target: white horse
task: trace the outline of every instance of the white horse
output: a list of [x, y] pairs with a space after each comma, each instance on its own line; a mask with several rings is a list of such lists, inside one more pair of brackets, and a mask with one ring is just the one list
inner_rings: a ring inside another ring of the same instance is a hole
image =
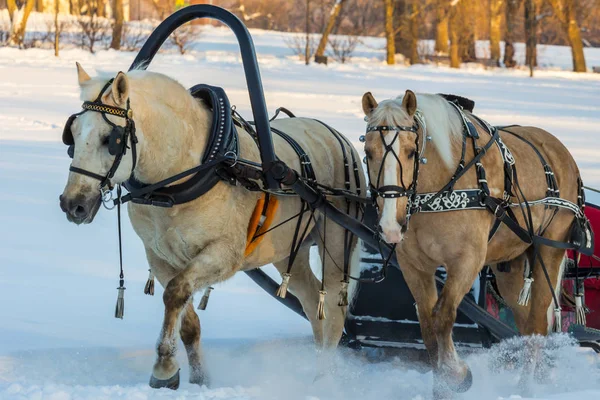
[[[151, 386], [177, 388], [179, 384], [179, 367], [175, 357], [178, 332], [186, 348], [190, 366], [190, 383], [205, 384], [207, 377], [202, 361], [199, 320], [192, 303], [194, 293], [230, 278], [237, 272], [256, 268], [272, 263], [285, 274], [296, 222], [288, 222], [262, 236], [262, 240], [250, 254], [246, 254], [247, 232], [257, 204], [263, 194], [221, 181], [207, 193], [192, 201], [169, 208], [128, 203], [128, 213], [134, 229], [144, 244], [151, 271], [164, 288], [165, 315], [157, 345], [157, 358], [152, 371]], [[181, 84], [162, 74], [139, 70], [118, 74], [106, 88], [108, 79], [92, 78], [77, 64], [81, 99], [132, 111], [137, 133], [137, 163], [132, 156], [132, 151], [126, 151], [109, 184], [121, 184], [132, 175], [139, 181], [152, 184], [198, 165], [207, 146], [213, 114], [207, 105], [193, 96]], [[309, 235], [302, 245], [294, 262], [289, 288], [298, 298], [312, 326], [315, 342], [319, 348], [331, 349], [337, 346], [342, 334], [347, 307], [338, 305], [339, 295], [348, 286], [341, 267], [344, 263], [344, 229], [332, 223], [326, 225], [326, 246], [325, 269], [326, 293], [324, 303], [319, 304], [321, 284], [309, 267], [309, 248], [316, 242], [322, 255], [323, 216], [317, 215], [315, 219], [303, 218], [301, 230], [308, 224]], [[338, 140], [328, 128], [315, 120], [302, 118], [288, 118], [273, 121], [271, 125], [294, 138], [309, 156], [319, 182], [332, 187], [344, 187], [344, 173], [343, 152]], [[72, 121], [71, 130], [75, 147], [72, 166], [104, 176], [114, 163], [115, 157], [109, 149], [111, 125], [124, 126], [124, 118], [99, 112], [85, 112]], [[79, 224], [92, 222], [101, 202], [101, 194], [97, 180], [90, 176], [71, 171], [59, 204], [70, 221]], [[299, 213], [301, 206], [300, 198], [289, 196], [277, 196], [278, 204], [271, 227]], [[259, 149], [250, 134], [238, 128], [240, 158], [260, 163]], [[277, 156], [291, 167], [299, 171], [301, 167], [297, 154], [284, 139], [273, 136]], [[354, 275], [358, 266], [357, 240], [352, 240], [350, 273]], [[361, 168], [358, 185], [352, 178], [351, 189], [365, 188], [365, 179]], [[333, 202], [340, 208], [346, 208], [346, 200], [334, 197]], [[318, 318], [318, 305], [323, 305], [327, 319]], [[350, 146], [350, 152], [358, 159], [357, 151]], [[131, 147], [131, 137], [126, 137], [127, 145]], [[352, 203], [351, 212], [357, 211]]]

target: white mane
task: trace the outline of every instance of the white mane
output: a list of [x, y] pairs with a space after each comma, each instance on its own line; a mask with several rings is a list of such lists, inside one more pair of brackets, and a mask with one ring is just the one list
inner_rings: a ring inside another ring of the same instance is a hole
[[[455, 144], [459, 142], [462, 135], [463, 128], [461, 119], [455, 110], [441, 96], [432, 94], [417, 94], [417, 108], [422, 114], [425, 120], [427, 129], [426, 134], [432, 137], [432, 144], [437, 149], [438, 153], [445, 164], [450, 170], [456, 167], [456, 158], [454, 154], [454, 150]], [[404, 94], [395, 99], [383, 100], [373, 112], [369, 119], [369, 124], [374, 125], [390, 124], [397, 125], [405, 125], [410, 124], [408, 115], [402, 106], [402, 102]]]

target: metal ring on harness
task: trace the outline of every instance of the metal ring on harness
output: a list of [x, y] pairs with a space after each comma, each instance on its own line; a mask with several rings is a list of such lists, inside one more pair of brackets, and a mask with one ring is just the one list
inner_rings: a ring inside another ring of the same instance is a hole
[[[224, 157], [231, 158], [233, 158], [234, 162], [230, 167], [231, 167], [235, 166], [238, 162], [238, 156], [234, 151], [230, 150], [231, 151], [227, 151], [224, 155]], [[232, 157], [228, 157], [231, 153]]]

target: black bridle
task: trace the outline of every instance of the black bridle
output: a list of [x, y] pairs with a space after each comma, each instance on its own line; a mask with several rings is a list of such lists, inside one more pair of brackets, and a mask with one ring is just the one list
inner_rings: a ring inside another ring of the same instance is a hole
[[[74, 156], [74, 142], [71, 127], [76, 118], [88, 111], [96, 112], [100, 113], [107, 124], [112, 128], [108, 140], [108, 148], [109, 154], [115, 157], [113, 163], [105, 175], [103, 175], [71, 165], [68, 170], [100, 181], [99, 185], [99, 189], [103, 196], [111, 191], [113, 186], [110, 181], [114, 176], [123, 158], [127, 152], [129, 138], [131, 143], [132, 159], [132, 168], [131, 172], [133, 173], [137, 162], [136, 145], [138, 141], [136, 134], [136, 130], [129, 99], [127, 99], [127, 108], [121, 108], [108, 105], [101, 102], [101, 98], [114, 79], [112, 79], [105, 84], [97, 98], [93, 101], [87, 101], [82, 104], [83, 111], [70, 116], [65, 126], [63, 133], [63, 143], [69, 146], [68, 153], [72, 159]], [[125, 120], [125, 127], [116, 125], [107, 118], [106, 114], [124, 118]]]
[[[384, 199], [395, 199], [405, 197], [408, 199], [406, 208], [406, 225], [410, 218], [417, 193], [418, 176], [422, 153], [419, 141], [419, 130], [421, 127], [419, 123], [419, 119], [415, 118], [413, 126], [387, 125], [380, 125], [367, 127], [366, 133], [374, 132], [378, 131], [385, 150], [377, 176], [376, 186], [371, 183], [369, 185], [372, 201], [378, 208], [376, 200], [378, 196]], [[415, 134], [415, 143], [416, 147], [413, 159], [414, 163], [413, 177], [411, 182], [407, 187], [404, 181], [403, 165], [394, 149], [394, 145], [398, 139], [401, 132], [411, 132]], [[400, 185], [386, 185], [380, 186], [382, 176], [385, 165], [385, 161], [389, 154], [392, 154], [399, 166], [400, 172]], [[384, 132], [395, 132], [395, 135], [389, 144], [386, 142]], [[367, 171], [370, 176], [370, 169], [367, 157]]]

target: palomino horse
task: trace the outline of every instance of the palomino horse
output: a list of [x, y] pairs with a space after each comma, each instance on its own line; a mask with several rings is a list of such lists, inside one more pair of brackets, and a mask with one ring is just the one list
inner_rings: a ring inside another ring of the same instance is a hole
[[[152, 205], [132, 201], [128, 205], [128, 213], [134, 229], [144, 244], [151, 272], [164, 288], [164, 319], [157, 345], [157, 358], [152, 371], [151, 386], [177, 388], [179, 384], [179, 368], [176, 358], [176, 338], [180, 335], [188, 355], [192, 383], [206, 383], [206, 375], [202, 363], [199, 320], [191, 301], [195, 292], [228, 279], [238, 272], [273, 263], [281, 273], [286, 273], [293, 243], [298, 237], [306, 239], [296, 244], [293, 276], [287, 276], [290, 290], [298, 297], [311, 324], [317, 346], [326, 349], [336, 347], [342, 335], [347, 303], [341, 303], [339, 295], [346, 292], [348, 281], [340, 268], [346, 261], [348, 276], [357, 265], [357, 240], [345, 246], [348, 237], [342, 228], [333, 224], [323, 225], [322, 217], [303, 218], [301, 224], [283, 223], [296, 217], [303, 205], [297, 197], [270, 194], [278, 199], [278, 205], [270, 215], [272, 231], [263, 231], [259, 241], [252, 241], [248, 231], [257, 229], [258, 219], [255, 210], [270, 208], [260, 202], [264, 193], [245, 189], [229, 176], [217, 181], [208, 192], [197, 198], [189, 198], [171, 207], [157, 207], [159, 201], [151, 200]], [[205, 98], [199, 99], [174, 80], [161, 74], [138, 70], [118, 74], [114, 79], [91, 78], [78, 64], [78, 77], [84, 111], [69, 120], [63, 138], [65, 143], [74, 145], [72, 166], [60, 203], [69, 221], [79, 224], [92, 222], [102, 200], [98, 182], [105, 196], [106, 188], [132, 180], [153, 184], [197, 166], [208, 147], [220, 145], [221, 135], [210, 141], [211, 127], [222, 133], [224, 124], [231, 120], [232, 109], [224, 106], [224, 93], [209, 107]], [[281, 136], [274, 136], [274, 145], [279, 158], [299, 172], [310, 162], [319, 182], [331, 187], [343, 187], [346, 180], [344, 166], [345, 152], [350, 149], [352, 158], [359, 159], [356, 152], [338, 132], [317, 121], [303, 118], [287, 118], [274, 121], [272, 126], [294, 140], [286, 140]], [[246, 129], [238, 128], [232, 149], [238, 153], [232, 165], [245, 160], [260, 165], [259, 150], [245, 123]], [[327, 254], [324, 264], [326, 289], [312, 272], [309, 263], [309, 249], [314, 242], [323, 247], [322, 236], [326, 242]], [[346, 187], [352, 190], [365, 186], [365, 175], [357, 170]], [[338, 206], [355, 212], [355, 205], [339, 199], [332, 199]], [[301, 161], [291, 143], [300, 146], [309, 156]], [[183, 183], [203, 181], [196, 175]], [[306, 236], [296, 234], [306, 230]]]
[[[484, 265], [513, 261], [513, 274], [496, 273], [500, 292], [515, 312], [518, 328], [523, 335], [548, 334], [554, 290], [559, 286], [565, 249], [546, 246], [533, 246], [526, 230], [519, 230], [508, 218], [530, 228], [534, 235], [558, 242], [568, 242], [575, 215], [581, 216], [579, 171], [569, 151], [550, 133], [535, 127], [498, 128], [500, 140], [493, 138], [497, 131], [440, 95], [418, 94], [407, 90], [404, 96], [378, 103], [370, 93], [365, 94], [362, 101], [368, 127], [364, 142], [372, 194], [376, 196], [380, 215], [379, 226], [386, 241], [396, 244], [396, 254], [406, 281], [416, 301], [422, 334], [436, 377], [436, 386], [445, 381], [444, 387], [459, 391], [468, 389], [472, 378], [469, 368], [457, 355], [452, 338], [452, 329], [458, 306]], [[446, 267], [447, 283], [438, 297], [434, 275], [439, 266]], [[525, 272], [526, 286], [523, 282], [525, 258], [532, 266], [531, 273]], [[529, 217], [527, 207], [518, 207], [526, 199], [532, 203]], [[494, 215], [486, 201], [492, 201]], [[558, 207], [549, 206], [551, 202], [560, 203]], [[544, 199], [537, 204], [530, 201]]]

